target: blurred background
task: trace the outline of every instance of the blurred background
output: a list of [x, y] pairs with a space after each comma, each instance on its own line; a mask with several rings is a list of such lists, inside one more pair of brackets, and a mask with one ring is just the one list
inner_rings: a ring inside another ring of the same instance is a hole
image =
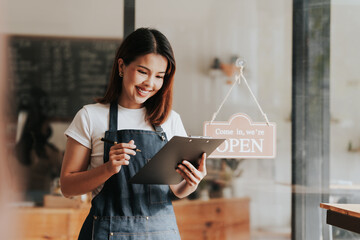
[[[39, 230], [25, 224], [38, 211], [45, 216], [56, 216], [59, 226], [67, 228], [59, 216], [77, 218], [77, 211], [86, 212], [89, 196], [61, 201], [58, 180], [66, 139], [63, 133], [78, 110], [104, 93], [116, 49], [121, 42], [128, 27], [153, 27], [164, 33], [172, 45], [177, 63], [174, 90], [174, 110], [179, 113], [189, 135], [203, 135], [203, 121], [210, 121], [234, 81], [234, 77], [219, 66], [233, 66], [237, 57], [246, 60], [244, 72], [250, 87], [270, 121], [277, 124], [277, 151], [275, 159], [208, 159], [209, 174], [197, 191], [189, 197], [188, 201], [175, 203], [179, 209], [187, 206], [202, 206], [207, 209], [209, 203], [217, 205], [225, 216], [223, 222], [216, 223], [214, 215], [208, 216], [214, 224], [199, 226], [203, 239], [359, 239], [360, 235], [327, 225], [325, 221], [326, 211], [319, 208], [320, 201], [311, 206], [301, 204], [305, 212], [314, 210], [318, 217], [312, 220], [296, 213], [297, 203], [293, 194], [304, 195], [315, 192], [323, 200], [333, 203], [358, 203], [360, 196], [360, 114], [357, 110], [360, 106], [360, 69], [357, 65], [360, 52], [357, 44], [360, 40], [360, 1], [354, 0], [310, 1], [302, 16], [311, 15], [313, 10], [326, 9], [320, 17], [328, 19], [324, 28], [311, 20], [307, 23], [309, 36], [300, 41], [296, 36], [301, 29], [294, 28], [299, 20], [294, 13], [300, 1], [280, 0], [201, 0], [193, 1], [139, 0], [133, 1], [115, 0], [97, 1], [1, 0], [1, 69], [1, 96], [7, 98], [1, 116], [9, 116], [4, 125], [6, 136], [2, 139], [5, 155], [1, 155], [1, 165], [16, 162], [10, 175], [21, 178], [17, 188], [2, 185], [1, 194], [17, 189], [22, 197], [8, 199], [24, 227], [23, 239], [33, 239], [58, 234], [56, 239], [73, 239], [47, 226]], [[319, 188], [310, 184], [299, 187], [295, 177], [298, 167], [295, 156], [298, 143], [293, 134], [301, 131], [299, 124], [294, 122], [294, 106], [301, 107], [312, 115], [312, 103], [306, 102], [304, 106], [297, 102], [295, 84], [297, 77], [293, 72], [302, 57], [294, 54], [294, 50], [300, 43], [313, 42], [318, 29], [327, 29], [326, 42], [318, 47], [328, 53], [312, 60], [325, 67], [325, 84], [313, 88], [330, 91], [320, 98], [325, 100], [324, 136], [326, 154], [318, 161], [325, 161], [325, 168], [318, 171], [327, 184]], [[217, 121], [226, 121], [235, 113], [247, 113], [255, 123], [265, 121], [245, 85], [240, 83], [233, 90], [217, 117]], [[47, 217], [37, 217], [38, 225], [45, 225]], [[177, 221], [185, 226], [190, 221], [185, 217]], [[133, 18], [126, 15], [126, 8], [135, 13]], [[297, 238], [300, 225], [305, 235]], [[9, 171], [0, 178], [8, 179]], [[197, 231], [184, 227], [184, 232]], [[201, 218], [203, 213], [199, 212], [197, 217]]]

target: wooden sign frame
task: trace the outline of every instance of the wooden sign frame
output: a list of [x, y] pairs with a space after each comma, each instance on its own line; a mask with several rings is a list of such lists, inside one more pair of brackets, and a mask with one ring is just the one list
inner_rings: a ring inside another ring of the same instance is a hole
[[215, 150], [208, 158], [255, 158], [259, 159], [268, 158], [275, 158], [276, 154], [276, 124], [274, 123], [253, 122], [249, 116], [243, 113], [236, 113], [227, 121], [210, 121], [204, 122], [204, 136], [218, 138], [226, 138], [226, 141]]

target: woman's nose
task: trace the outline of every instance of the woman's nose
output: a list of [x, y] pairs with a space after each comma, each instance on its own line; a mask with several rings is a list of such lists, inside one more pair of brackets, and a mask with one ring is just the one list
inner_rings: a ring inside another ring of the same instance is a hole
[[148, 77], [147, 78], [143, 83], [147, 85], [148, 86], [153, 86], [155, 78], [155, 76], [151, 76], [151, 75]]

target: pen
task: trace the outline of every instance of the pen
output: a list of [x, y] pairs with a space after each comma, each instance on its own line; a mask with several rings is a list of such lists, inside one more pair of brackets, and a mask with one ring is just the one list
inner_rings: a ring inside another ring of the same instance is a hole
[[[116, 141], [112, 141], [108, 139], [104, 138], [100, 138], [100, 140], [114, 145], [118, 143]], [[132, 149], [138, 152], [141, 152], [141, 150], [139, 149]]]

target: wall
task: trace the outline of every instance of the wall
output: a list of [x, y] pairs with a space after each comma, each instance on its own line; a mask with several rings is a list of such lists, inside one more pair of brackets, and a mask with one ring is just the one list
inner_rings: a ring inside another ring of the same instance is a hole
[[7, 22], [8, 27], [7, 32], [14, 33], [36, 35], [84, 36], [109, 37], [121, 37], [123, 32], [123, 0], [108, 0], [104, 1], [88, 0], [78, 0], [74, 1], [66, 0], [62, 1], [48, 0], [34, 0], [30, 1], [18, 0], [7, 0], [7, 13], [8, 17]]
[[[359, 173], [360, 165], [360, 112], [358, 112], [360, 100], [360, 85], [359, 50], [358, 45], [360, 41], [360, 2], [353, 0], [334, 0], [332, 3], [331, 20], [331, 60], [330, 64], [331, 88], [330, 86], [331, 94], [330, 102], [331, 110], [331, 144], [330, 175], [333, 184], [360, 185], [360, 177]], [[350, 142], [353, 148], [357, 149], [357, 152], [349, 152], [348, 149]]]

